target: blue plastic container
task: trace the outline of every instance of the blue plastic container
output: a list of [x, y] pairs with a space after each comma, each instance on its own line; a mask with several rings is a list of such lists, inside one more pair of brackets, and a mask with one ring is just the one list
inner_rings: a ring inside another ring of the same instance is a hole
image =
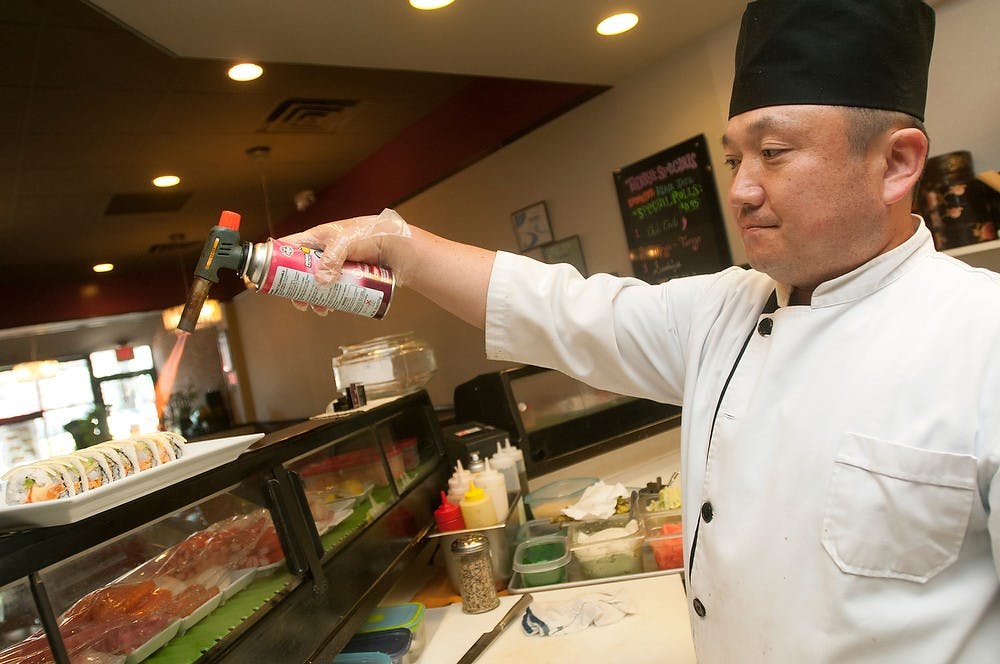
[[408, 629], [402, 628], [366, 633], [356, 633], [342, 649], [342, 653], [383, 653], [388, 655], [392, 664], [407, 664], [409, 660], [409, 652], [412, 639], [412, 632]]
[[392, 664], [392, 660], [387, 654], [379, 652], [374, 652], [366, 653], [361, 652], [357, 653], [340, 653], [333, 659], [333, 664]]
[[395, 629], [409, 629], [412, 636], [409, 652], [411, 660], [418, 659], [424, 647], [424, 632], [423, 623], [425, 611], [425, 606], [417, 601], [403, 604], [381, 607], [377, 607], [369, 616], [364, 624], [359, 628], [358, 633], [370, 633]]

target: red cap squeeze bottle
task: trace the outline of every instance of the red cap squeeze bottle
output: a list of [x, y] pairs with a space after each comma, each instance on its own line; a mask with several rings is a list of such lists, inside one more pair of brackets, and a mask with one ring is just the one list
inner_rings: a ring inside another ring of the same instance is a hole
[[435, 510], [434, 515], [438, 531], [442, 532], [458, 530], [464, 530], [466, 527], [459, 506], [451, 503], [447, 500], [447, 496], [445, 492], [441, 490], [441, 505]]

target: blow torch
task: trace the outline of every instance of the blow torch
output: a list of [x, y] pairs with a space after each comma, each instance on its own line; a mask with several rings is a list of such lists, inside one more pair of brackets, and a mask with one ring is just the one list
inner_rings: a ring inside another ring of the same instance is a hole
[[191, 291], [185, 304], [177, 328], [189, 333], [194, 331], [202, 308], [208, 296], [211, 285], [219, 282], [218, 270], [226, 268], [239, 272], [245, 259], [246, 250], [240, 240], [239, 232], [240, 214], [229, 211], [222, 211], [217, 225], [213, 226], [206, 241], [196, 267]]
[[211, 285], [219, 282], [219, 269], [232, 269], [248, 285], [260, 293], [276, 295], [321, 307], [381, 319], [386, 315], [394, 293], [395, 279], [390, 268], [345, 261], [339, 278], [332, 283], [320, 285], [316, 278], [316, 271], [320, 264], [322, 250], [288, 244], [281, 240], [270, 238], [263, 242], [241, 242], [239, 234], [240, 214], [223, 210], [217, 225], [211, 229], [196, 267], [191, 291], [183, 309], [177, 328], [189, 333], [194, 331], [202, 308], [208, 296]]

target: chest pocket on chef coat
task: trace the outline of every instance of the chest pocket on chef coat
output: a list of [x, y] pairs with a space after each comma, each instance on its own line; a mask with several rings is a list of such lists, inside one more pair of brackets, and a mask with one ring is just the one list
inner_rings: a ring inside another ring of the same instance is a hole
[[843, 572], [859, 575], [925, 582], [954, 562], [959, 553], [970, 518], [973, 501], [978, 494], [975, 457], [909, 447], [848, 432], [842, 441], [835, 460], [828, 492], [822, 532], [822, 545]]

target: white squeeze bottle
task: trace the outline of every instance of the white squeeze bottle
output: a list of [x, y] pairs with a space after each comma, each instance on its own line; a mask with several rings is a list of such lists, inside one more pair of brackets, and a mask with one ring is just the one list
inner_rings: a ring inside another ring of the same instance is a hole
[[485, 462], [484, 469], [476, 476], [474, 481], [485, 491], [492, 501], [497, 522], [505, 519], [507, 515], [509, 505], [508, 500], [506, 483], [502, 474], [498, 471], [492, 468], [488, 458]]
[[528, 491], [528, 482], [526, 474], [526, 468], [524, 460], [523, 451], [519, 448], [510, 445], [509, 437], [505, 441], [505, 446], [504, 451], [514, 457], [519, 480], [520, 488], [522, 495], [527, 495]]
[[512, 454], [508, 454], [501, 448], [501, 444], [497, 442], [497, 452], [490, 459], [493, 468], [502, 473], [508, 493], [516, 493], [520, 491], [520, 487], [516, 465], [516, 460]]
[[469, 483], [472, 477], [472, 473], [462, 467], [461, 460], [457, 460], [456, 469], [449, 479], [449, 488], [447, 498], [448, 502], [458, 506], [469, 487]]
[[460, 509], [467, 529], [480, 528], [495, 525], [498, 521], [492, 500], [481, 487], [477, 487], [474, 479], [469, 482], [469, 487], [459, 504]]

